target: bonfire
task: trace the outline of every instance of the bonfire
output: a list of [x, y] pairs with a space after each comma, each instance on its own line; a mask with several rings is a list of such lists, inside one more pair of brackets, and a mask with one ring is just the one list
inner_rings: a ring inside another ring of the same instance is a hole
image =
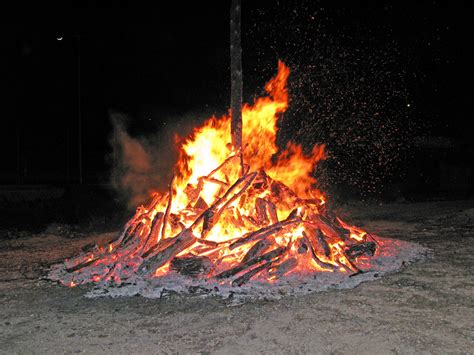
[[67, 260], [55, 278], [70, 286], [87, 283], [122, 285], [137, 279], [157, 279], [176, 274], [204, 283], [239, 287], [253, 280], [269, 284], [293, 274], [310, 275], [337, 273], [349, 276], [357, 275], [371, 268], [371, 257], [378, 253], [383, 240], [345, 222], [326, 209], [327, 196], [316, 188], [316, 179], [312, 176], [319, 160], [326, 159], [324, 145], [315, 145], [310, 155], [305, 155], [301, 146], [290, 142], [284, 150], [279, 150], [276, 144], [279, 118], [288, 106], [287, 80], [290, 73], [289, 68], [280, 60], [277, 74], [265, 86], [267, 95], [242, 108], [242, 132], [243, 150], [237, 151], [231, 143], [231, 117], [210, 118], [180, 144], [180, 156], [175, 168], [176, 172], [167, 192], [153, 192], [148, 204], [139, 206], [118, 237], [107, 245], [99, 246], [71, 260]]
[[97, 245], [74, 258], [52, 267], [49, 277], [71, 287], [94, 282], [93, 295], [128, 295], [139, 294], [150, 297], [160, 297], [166, 291], [195, 293], [198, 288], [203, 293], [224, 296], [256, 294], [263, 297], [325, 289], [332, 286], [349, 287], [361, 281], [398, 268], [405, 262], [416, 260], [425, 250], [416, 244], [377, 237], [343, 221], [327, 209], [327, 196], [316, 188], [317, 184], [314, 174], [318, 162], [326, 158], [324, 145], [315, 145], [309, 154], [305, 154], [301, 146], [290, 141], [284, 149], [279, 149], [276, 143], [279, 120], [288, 107], [287, 81], [291, 70], [279, 60], [277, 74], [265, 86], [266, 95], [255, 100], [253, 104], [242, 105], [241, 0], [232, 0], [230, 16], [231, 102], [229, 114], [220, 118], [212, 117], [185, 139], [178, 140], [179, 158], [175, 166], [175, 173], [167, 192], [152, 192], [148, 204], [139, 206], [118, 237], [106, 245]]

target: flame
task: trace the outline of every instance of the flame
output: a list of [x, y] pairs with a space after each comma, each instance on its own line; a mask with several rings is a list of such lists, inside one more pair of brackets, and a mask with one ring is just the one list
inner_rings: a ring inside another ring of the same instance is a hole
[[[252, 105], [244, 104], [242, 111], [242, 120], [244, 149], [244, 160], [254, 172], [263, 168], [271, 178], [283, 181], [298, 194], [307, 197], [310, 190], [314, 192], [315, 179], [310, 175], [313, 171], [317, 162], [325, 158], [324, 146], [315, 146], [311, 154], [305, 156], [301, 146], [291, 142], [287, 145], [286, 149], [280, 152], [276, 144], [277, 124], [280, 114], [284, 113], [288, 107], [288, 95], [286, 84], [290, 73], [289, 69], [283, 62], [278, 61], [278, 74], [266, 84], [265, 89], [269, 96], [260, 98]], [[203, 126], [195, 129], [192, 135], [185, 140], [181, 148], [180, 160], [178, 162], [178, 174], [182, 177], [177, 189], [182, 192], [188, 183], [197, 184], [199, 177], [204, 176], [222, 163], [230, 154], [235, 153], [231, 145], [230, 114], [218, 119], [214, 117], [205, 122]], [[206, 202], [213, 200], [218, 190], [218, 185], [208, 185], [203, 197]], [[178, 203], [174, 206], [174, 211], [178, 211], [186, 207], [187, 200], [182, 193], [177, 197]], [[234, 181], [238, 176], [238, 168], [228, 177]], [[272, 157], [278, 153], [277, 163], [272, 163]]]
[[[90, 255], [84, 262], [94, 263], [93, 281], [112, 280], [118, 283], [132, 272], [136, 272], [150, 255], [172, 255], [148, 273], [152, 277], [162, 277], [174, 271], [173, 260], [199, 257], [213, 265], [204, 278], [218, 277], [223, 271], [238, 267], [252, 258], [263, 269], [258, 275], [273, 283], [283, 275], [298, 272], [343, 272], [359, 271], [345, 251], [352, 243], [364, 242], [365, 232], [338, 219], [326, 221], [326, 196], [315, 188], [316, 181], [313, 174], [318, 162], [326, 158], [324, 145], [315, 145], [310, 154], [305, 154], [301, 146], [291, 141], [282, 151], [277, 147], [278, 120], [288, 108], [287, 81], [291, 70], [279, 60], [277, 74], [265, 86], [266, 96], [256, 99], [253, 104], [245, 104], [242, 109], [243, 135], [243, 159], [245, 170], [243, 177], [238, 153], [231, 144], [230, 115], [212, 117], [185, 138], [175, 137], [180, 153], [175, 169], [176, 174], [167, 192], [154, 192], [148, 205], [139, 206], [119, 239], [99, 251], [100, 255]], [[83, 261], [79, 259], [72, 263], [77, 266]]]

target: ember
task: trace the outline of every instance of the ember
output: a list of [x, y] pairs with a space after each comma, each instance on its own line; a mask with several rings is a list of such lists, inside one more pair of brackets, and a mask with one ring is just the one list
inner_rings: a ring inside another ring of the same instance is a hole
[[324, 146], [315, 146], [309, 156], [303, 154], [302, 147], [290, 142], [284, 151], [279, 151], [275, 142], [278, 118], [288, 107], [287, 79], [290, 72], [283, 62], [279, 62], [277, 75], [264, 86], [269, 96], [257, 99], [254, 104], [243, 106], [243, 172], [238, 151], [231, 145], [231, 121], [229, 116], [210, 119], [189, 137], [182, 141], [180, 158], [176, 166], [176, 174], [166, 193], [154, 193], [148, 205], [140, 206], [117, 239], [106, 246], [96, 247], [66, 263], [61, 280], [70, 286], [92, 282], [122, 284], [138, 277], [145, 279], [160, 278], [173, 273], [196, 279], [239, 287], [254, 279], [270, 283], [292, 274], [340, 273], [348, 276], [362, 273], [361, 264], [367, 269], [371, 267], [370, 257], [377, 253], [380, 240], [332, 215], [326, 208], [326, 195], [314, 188], [316, 181], [311, 175], [318, 161], [325, 158]]

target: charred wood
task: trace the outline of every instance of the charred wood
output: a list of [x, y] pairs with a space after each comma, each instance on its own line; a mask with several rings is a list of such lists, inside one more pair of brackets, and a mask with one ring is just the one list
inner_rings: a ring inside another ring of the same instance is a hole
[[308, 250], [308, 246], [304, 239], [303, 238], [299, 238], [297, 241], [297, 250], [298, 254], [303, 254], [307, 252]]
[[351, 247], [347, 248], [345, 252], [348, 257], [353, 258], [353, 259], [363, 255], [373, 256], [375, 254], [376, 246], [375, 242], [368, 241], [370, 242], [365, 242], [351, 246]]
[[230, 245], [230, 250], [234, 249], [239, 246], [253, 241], [265, 238], [270, 235], [274, 234], [280, 231], [284, 228], [301, 222], [301, 219], [298, 217], [296, 218], [282, 221], [269, 226], [265, 227], [253, 232], [249, 233], [245, 236], [237, 240]]
[[[224, 195], [220, 198], [197, 218], [193, 223], [190, 228], [191, 230], [199, 224], [202, 219], [206, 225], [203, 225], [202, 236], [204, 237], [208, 231], [212, 228], [219, 218], [221, 214], [226, 208], [229, 205], [246, 191], [252, 182], [256, 175], [256, 173], [252, 173], [248, 175], [245, 175], [240, 178], [228, 189]], [[235, 191], [243, 184], [243, 186], [236, 193]]]
[[66, 272], [71, 273], [75, 271], [77, 271], [92, 264], [98, 260], [99, 260], [98, 258], [94, 258], [94, 259], [87, 260], [76, 265], [72, 267], [68, 268], [65, 269]]
[[210, 230], [213, 226], [214, 224], [213, 220], [215, 215], [213, 210], [209, 209], [204, 213], [203, 225], [201, 234], [204, 238], [206, 235]]
[[348, 240], [350, 237], [350, 232], [338, 224], [340, 223], [333, 217], [327, 217], [322, 214], [318, 215], [318, 216], [322, 224], [321, 228], [322, 227], [326, 234], [333, 234], [337, 235], [340, 239], [344, 240]]
[[294, 219], [297, 216], [298, 212], [298, 208], [294, 208], [296, 209], [293, 209], [287, 217], [286, 220]]
[[241, 263], [245, 263], [254, 258], [271, 247], [272, 243], [269, 239], [263, 239], [254, 244], [248, 251], [243, 258], [242, 257]]
[[253, 188], [258, 190], [262, 189], [266, 189], [268, 186], [268, 177], [263, 169], [262, 169], [258, 171], [257, 176], [253, 183]]
[[203, 210], [209, 208], [209, 207], [202, 197], [199, 197], [197, 201], [194, 206], [195, 209]]
[[279, 278], [283, 276], [292, 270], [297, 266], [298, 262], [296, 258], [289, 258], [283, 262], [271, 268], [268, 273], [270, 277], [275, 278]]
[[170, 266], [171, 269], [176, 271], [181, 274], [184, 275], [195, 277], [199, 275], [205, 274], [207, 275], [210, 271], [212, 267], [212, 263], [210, 259], [204, 256], [186, 255], [180, 257], [176, 257], [171, 261]]
[[280, 200], [284, 200], [286, 196], [287, 197], [292, 199], [295, 201], [299, 199], [297, 195], [287, 186], [281, 182], [276, 180], [273, 180], [270, 187], [272, 193], [276, 198]]
[[81, 249], [83, 252], [87, 252], [97, 247], [97, 244], [94, 242], [90, 243], [89, 243], [81, 247]]
[[159, 213], [156, 213], [152, 221], [151, 225], [150, 230], [142, 247], [142, 248], [146, 248], [152, 238], [157, 237], [160, 232], [163, 221], [163, 216], [165, 215], [161, 212], [157, 212]]
[[332, 270], [336, 268], [336, 266], [330, 263], [327, 263], [323, 261], [318, 257], [316, 248], [314, 247], [315, 240], [309, 236], [303, 230], [303, 237], [305, 241], [308, 245], [311, 252], [311, 255], [316, 264], [322, 268], [328, 268]]
[[348, 276], [351, 277], [352, 277], [365, 273], [365, 271], [358, 269], [356, 272]]
[[139, 269], [139, 273], [142, 275], [148, 275], [154, 272], [155, 270], [164, 265], [168, 262], [178, 254], [195, 243], [196, 239], [190, 230], [185, 229], [177, 237], [170, 239], [174, 242], [166, 248], [155, 255], [149, 258], [143, 262]]
[[260, 256], [254, 257], [256, 258], [251, 259], [245, 263], [241, 263], [233, 268], [222, 272], [215, 277], [217, 278], [227, 278], [232, 276], [256, 264], [263, 262], [268, 262], [282, 255], [287, 251], [287, 247], [279, 247], [275, 249]]
[[242, 219], [249, 224], [257, 228], [261, 226], [261, 224], [256, 220], [252, 217], [250, 216], [242, 215]]
[[265, 270], [267, 270], [273, 266], [276, 260], [272, 260], [272, 261], [265, 262], [265, 263], [250, 270], [239, 277], [232, 281], [232, 286], [236, 286], [240, 287], [241, 286], [247, 282], [253, 277], [259, 273]]
[[321, 248], [323, 252], [326, 257], [330, 257], [331, 253], [331, 250], [326, 240], [326, 239], [322, 233], [319, 229], [317, 229], [313, 231], [318, 244]]
[[273, 224], [278, 223], [277, 209], [276, 208], [275, 204], [270, 201], [266, 200], [264, 200], [266, 205], [266, 208], [270, 222], [271, 223]]
[[256, 201], [255, 205], [256, 213], [258, 221], [262, 224], [268, 224], [269, 222], [269, 218], [268, 218], [266, 205], [267, 205], [265, 200], [261, 198], [257, 198]]
[[164, 214], [162, 226], [158, 241], [165, 238], [165, 234], [171, 209], [173, 193], [173, 184], [175, 177], [173, 177], [171, 181], [169, 186], [168, 197], [168, 201], [166, 209]]

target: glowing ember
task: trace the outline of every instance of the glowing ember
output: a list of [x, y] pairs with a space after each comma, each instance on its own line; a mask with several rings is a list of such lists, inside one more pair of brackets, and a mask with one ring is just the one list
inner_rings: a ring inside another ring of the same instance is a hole
[[301, 146], [291, 143], [281, 152], [275, 143], [278, 117], [288, 108], [288, 95], [286, 85], [290, 70], [280, 61], [277, 75], [264, 86], [269, 96], [260, 98], [252, 105], [244, 105], [243, 110], [244, 173], [241, 172], [239, 158], [231, 145], [230, 116], [209, 119], [202, 127], [196, 128], [191, 136], [181, 140], [180, 155], [174, 178], [167, 193], [154, 193], [149, 204], [138, 207], [134, 216], [129, 220], [119, 238], [104, 247], [99, 247], [66, 263], [66, 274], [75, 276], [69, 286], [90, 282], [126, 282], [132, 275], [147, 278], [160, 278], [173, 273], [178, 273], [194, 279], [207, 280], [238, 287], [253, 279], [264, 280], [269, 283], [291, 274], [340, 273], [348, 275], [361, 272], [359, 266], [370, 267], [370, 257], [379, 251], [380, 243], [374, 237], [358, 228], [347, 224], [326, 210], [326, 197], [314, 187], [316, 181], [312, 176], [317, 162], [325, 157], [324, 146], [314, 146], [311, 155], [305, 155]]

